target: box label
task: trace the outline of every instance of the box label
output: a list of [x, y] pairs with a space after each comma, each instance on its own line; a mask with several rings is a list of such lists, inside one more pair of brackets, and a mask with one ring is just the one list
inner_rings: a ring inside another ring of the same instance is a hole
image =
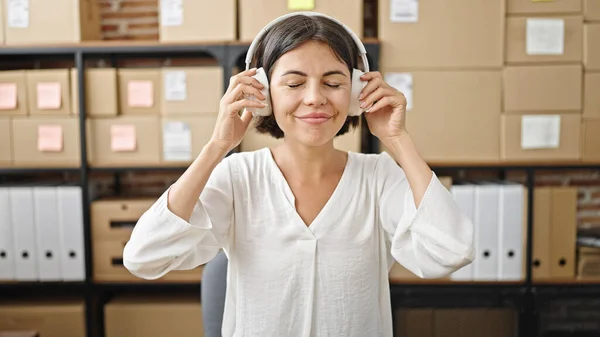
[[17, 108], [17, 85], [14, 83], [0, 83], [0, 110], [13, 110]]
[[531, 18], [527, 19], [526, 31], [526, 51], [528, 55], [560, 55], [564, 54], [564, 47], [565, 23], [563, 19]]
[[111, 136], [111, 150], [115, 152], [125, 152], [134, 151], [136, 148], [136, 129], [134, 125], [112, 125], [110, 130]]
[[57, 82], [41, 82], [36, 85], [37, 93], [37, 105], [38, 109], [55, 110], [61, 108], [61, 84]]
[[62, 151], [63, 147], [63, 137], [62, 126], [58, 125], [40, 125], [38, 128], [38, 150], [41, 152], [58, 152]]
[[[183, 0], [160, 0], [160, 18], [162, 26], [179, 26], [183, 25]], [[196, 1], [198, 0], [191, 0]]]
[[288, 0], [288, 10], [314, 10], [315, 8], [315, 0]]
[[555, 149], [559, 147], [560, 143], [560, 131], [561, 119], [560, 115], [527, 115], [522, 116], [521, 125], [521, 145], [522, 149]]
[[129, 81], [128, 84], [128, 105], [131, 107], [140, 107], [147, 108], [152, 107], [154, 103], [153, 98], [154, 93], [153, 90], [153, 85], [152, 81]]
[[406, 111], [410, 111], [413, 106], [413, 77], [411, 73], [385, 73], [385, 80], [388, 84], [404, 94], [407, 101]]
[[418, 0], [390, 0], [390, 18], [391, 22], [399, 23], [412, 22], [418, 22], [418, 10], [419, 6]]
[[191, 132], [190, 127], [186, 122], [180, 121], [166, 121], [163, 125], [163, 156], [165, 161], [192, 161], [192, 155]]
[[170, 101], [185, 101], [187, 98], [187, 86], [186, 75], [185, 71], [166, 71], [164, 78], [164, 90], [165, 100]]
[[7, 15], [7, 23], [8, 27], [13, 28], [25, 28], [29, 27], [30, 15], [29, 4], [29, 0], [8, 0]]

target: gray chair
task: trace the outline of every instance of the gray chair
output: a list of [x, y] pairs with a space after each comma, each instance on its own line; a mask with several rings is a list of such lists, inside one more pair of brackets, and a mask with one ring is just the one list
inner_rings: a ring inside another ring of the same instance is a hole
[[204, 266], [203, 271], [201, 287], [201, 299], [203, 320], [204, 332], [205, 337], [222, 337], [221, 330], [223, 318], [227, 281], [227, 268], [228, 260], [222, 249], [215, 257]]

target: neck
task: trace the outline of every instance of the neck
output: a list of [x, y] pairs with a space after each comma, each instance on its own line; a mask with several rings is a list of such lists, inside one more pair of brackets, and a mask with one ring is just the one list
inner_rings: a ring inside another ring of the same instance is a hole
[[284, 141], [283, 145], [273, 151], [276, 162], [285, 173], [295, 179], [308, 180], [314, 180], [319, 179], [333, 172], [337, 171], [338, 167], [342, 161], [340, 161], [340, 152], [335, 149], [332, 142], [319, 147], [311, 147], [305, 146], [296, 142]]

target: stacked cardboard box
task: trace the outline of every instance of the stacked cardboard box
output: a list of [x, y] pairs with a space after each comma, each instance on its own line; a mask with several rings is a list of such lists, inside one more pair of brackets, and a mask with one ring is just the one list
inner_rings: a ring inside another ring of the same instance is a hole
[[49, 300], [35, 300], [19, 301], [15, 302], [11, 301], [4, 301], [0, 306], [0, 331], [36, 331], [40, 336], [51, 337], [77, 337], [85, 335], [85, 304], [80, 300], [74, 300], [66, 299], [53, 301]]
[[232, 0], [218, 1], [218, 2], [203, 0], [159, 0], [159, 38], [161, 42], [223, 42], [236, 40], [237, 36], [237, 0]]
[[584, 0], [584, 7], [583, 55], [584, 74], [582, 140], [582, 159], [585, 161], [600, 161], [600, 2], [596, 0]]

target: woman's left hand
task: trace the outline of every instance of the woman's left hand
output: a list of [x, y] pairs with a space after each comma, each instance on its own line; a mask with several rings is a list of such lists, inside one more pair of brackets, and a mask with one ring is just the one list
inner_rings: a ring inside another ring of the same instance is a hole
[[402, 135], [406, 132], [405, 125], [406, 99], [403, 93], [392, 87], [384, 81], [381, 73], [373, 71], [365, 74], [361, 76], [361, 80], [369, 82], [362, 91], [360, 96], [361, 108], [365, 110], [365, 117], [367, 121], [370, 132], [377, 137], [381, 142], [386, 143], [394, 140]]

